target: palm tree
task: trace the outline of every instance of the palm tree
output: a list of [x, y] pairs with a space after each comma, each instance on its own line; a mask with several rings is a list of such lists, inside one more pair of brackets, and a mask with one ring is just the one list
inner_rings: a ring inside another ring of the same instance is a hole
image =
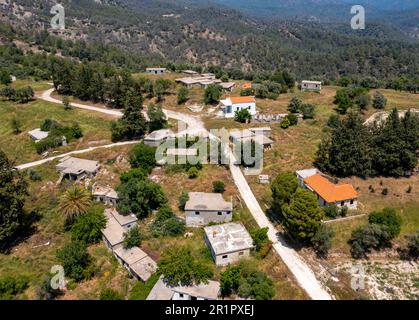
[[78, 216], [87, 212], [92, 203], [91, 196], [90, 192], [84, 188], [80, 188], [76, 186], [69, 189], [61, 196], [59, 209], [66, 217], [68, 222], [72, 222]]

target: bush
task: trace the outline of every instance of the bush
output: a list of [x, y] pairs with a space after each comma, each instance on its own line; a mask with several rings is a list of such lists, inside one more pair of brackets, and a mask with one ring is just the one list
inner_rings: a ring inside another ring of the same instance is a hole
[[103, 207], [99, 206], [94, 206], [90, 208], [86, 214], [78, 216], [75, 221], [71, 228], [72, 239], [82, 241], [87, 244], [94, 244], [99, 242], [102, 238], [102, 231], [106, 226], [106, 219], [103, 213]]
[[295, 115], [291, 113], [286, 117], [289, 120], [290, 124], [290, 126], [293, 126], [298, 124], [298, 117]]
[[242, 123], [246, 123], [252, 119], [252, 117], [250, 113], [247, 109], [242, 109], [235, 112], [235, 121]]
[[382, 226], [374, 224], [368, 224], [355, 229], [352, 233], [351, 239], [347, 242], [351, 245], [351, 255], [357, 259], [362, 258], [366, 258], [371, 249], [375, 249], [377, 250], [390, 244], [390, 236], [387, 231], [385, 226]]
[[217, 85], [211, 84], [205, 89], [204, 96], [204, 100], [205, 104], [213, 104], [218, 103], [221, 97], [221, 88]]
[[287, 117], [283, 119], [280, 125], [280, 126], [282, 129], [286, 129], [289, 128], [290, 124], [291, 126], [290, 121], [288, 118], [288, 117]]
[[23, 292], [28, 286], [29, 282], [27, 278], [22, 276], [18, 277], [6, 276], [2, 278], [0, 278], [0, 300], [9, 300], [13, 299], [16, 295]]
[[182, 86], [179, 90], [178, 92], [177, 99], [177, 104], [179, 105], [183, 104], [188, 101], [189, 90], [185, 87]]
[[99, 299], [102, 300], [106, 300], [110, 301], [115, 300], [124, 300], [123, 296], [118, 292], [112, 289], [108, 288], [105, 289], [104, 289], [100, 292], [100, 296]]
[[299, 98], [295, 97], [293, 97], [290, 102], [288, 106], [288, 111], [292, 113], [299, 113], [301, 109], [302, 103], [302, 102]]
[[32, 181], [40, 181], [42, 180], [42, 176], [41, 175], [38, 171], [32, 169], [31, 168], [28, 172], [29, 179]]
[[411, 259], [415, 261], [419, 259], [419, 233], [418, 233], [414, 235], [410, 235], [406, 236], [406, 240], [408, 241], [407, 250], [407, 256]]
[[185, 222], [178, 219], [174, 214], [170, 207], [166, 206], [162, 206], [157, 213], [155, 219], [151, 225], [150, 228], [151, 233], [156, 237], [163, 236], [176, 236], [185, 232]]
[[334, 114], [330, 116], [327, 123], [328, 127], [335, 129], [339, 127], [341, 123], [340, 118], [338, 115]]
[[326, 216], [332, 218], [336, 218], [339, 214], [339, 209], [336, 204], [332, 204], [324, 207], [323, 210], [324, 211]]
[[303, 114], [303, 118], [306, 119], [313, 119], [315, 116], [315, 110], [316, 106], [311, 104], [302, 104], [301, 107], [301, 113]]
[[64, 96], [63, 99], [62, 103], [63, 101], [64, 110], [71, 110], [72, 108], [71, 103], [70, 105], [70, 101], [68, 97], [69, 96]]
[[151, 173], [152, 169], [156, 166], [156, 156], [155, 158], [156, 149], [141, 142], [140, 144], [136, 145], [130, 154], [130, 158], [129, 161], [133, 169], [140, 168], [146, 172]]
[[64, 268], [66, 275], [78, 282], [84, 279], [88, 278], [92, 275], [91, 270], [89, 266], [92, 262], [87, 250], [86, 243], [79, 241], [74, 241], [69, 243], [62, 248], [57, 251], [57, 257], [60, 262]]
[[384, 109], [387, 103], [387, 99], [386, 98], [381, 92], [377, 91], [374, 95], [373, 100], [373, 107], [376, 109]]
[[49, 132], [50, 131], [53, 129], [61, 127], [60, 126], [60, 125], [57, 121], [50, 119], [45, 119], [41, 124], [40, 129], [43, 131]]
[[340, 214], [342, 217], [346, 217], [348, 213], [349, 210], [348, 207], [345, 206], [340, 209]]
[[238, 266], [230, 266], [223, 272], [221, 272], [220, 277], [220, 287], [222, 296], [228, 296], [237, 291], [239, 287], [241, 278], [241, 268]]
[[224, 193], [225, 189], [225, 185], [223, 181], [214, 181], [213, 184], [213, 192], [216, 193]]
[[386, 196], [387, 194], [388, 196], [388, 188], [384, 188], [382, 191], [382, 195]]
[[21, 133], [21, 129], [22, 125], [20, 120], [16, 117], [15, 117], [11, 119], [10, 124], [14, 134], [17, 135]]
[[124, 240], [123, 245], [125, 249], [130, 249], [134, 247], [138, 247], [141, 245], [142, 237], [139, 229], [138, 226], [136, 226], [132, 228], [125, 233], [124, 234]]
[[248, 88], [250, 89], [244, 89], [240, 92], [240, 96], [254, 96], [255, 94], [255, 90], [252, 88]]
[[369, 214], [368, 220], [370, 224], [375, 224], [385, 226], [388, 233], [391, 239], [392, 239], [400, 234], [402, 221], [400, 216], [396, 212], [394, 209], [389, 208], [385, 208], [380, 212], [373, 212]]
[[195, 167], [191, 167], [188, 171], [187, 173], [189, 178], [189, 179], [193, 179], [197, 178], [199, 174], [199, 170]]
[[184, 209], [185, 211], [185, 206], [187, 202], [189, 199], [189, 194], [187, 192], [183, 192], [181, 196], [179, 197], [178, 202], [178, 208], [183, 211]]
[[326, 258], [328, 253], [328, 252], [332, 246], [332, 239], [335, 234], [333, 230], [325, 225], [323, 224], [322, 224], [316, 233], [312, 239], [311, 237], [311, 244], [312, 244], [315, 251], [319, 257]]

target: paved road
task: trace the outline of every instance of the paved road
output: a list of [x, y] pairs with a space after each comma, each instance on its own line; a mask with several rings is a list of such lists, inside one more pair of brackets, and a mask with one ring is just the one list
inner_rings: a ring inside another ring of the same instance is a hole
[[[298, 254], [295, 250], [288, 246], [285, 240], [277, 231], [273, 225], [266, 216], [250, 188], [239, 166], [234, 165], [235, 161], [233, 153], [228, 149], [230, 160], [230, 169], [235, 183], [243, 200], [257, 223], [261, 228], [268, 227], [269, 231], [268, 234], [274, 248], [296, 279], [298, 283], [307, 293], [312, 300], [332, 300], [331, 296], [316, 277], [309, 266]], [[187, 124], [187, 131], [194, 132], [207, 132], [200, 118], [169, 110], [164, 110], [168, 118], [172, 118], [183, 122]], [[118, 111], [72, 103], [73, 107], [99, 112], [116, 116], [123, 115]], [[51, 94], [55, 90], [51, 89], [44, 92], [39, 98], [50, 102], [62, 104], [62, 101], [52, 98]], [[43, 160], [41, 164], [66, 155], [63, 155]], [[109, 147], [116, 146], [116, 144], [108, 146]], [[211, 135], [210, 138], [217, 138]]]

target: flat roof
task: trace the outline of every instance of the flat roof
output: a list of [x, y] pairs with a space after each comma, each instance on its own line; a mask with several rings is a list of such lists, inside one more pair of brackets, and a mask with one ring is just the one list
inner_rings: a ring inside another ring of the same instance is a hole
[[173, 131], [169, 129], [160, 129], [162, 130], [157, 130], [152, 132], [145, 137], [144, 140], [149, 140], [158, 141], [169, 138], [170, 137], [174, 135]]
[[235, 84], [234, 82], [221, 82], [220, 85], [221, 87], [226, 88], [227, 88], [227, 89], [232, 87], [236, 85]]
[[157, 265], [155, 261], [149, 256], [147, 254], [147, 256], [140, 260], [128, 266], [145, 282], [155, 273], [157, 269]]
[[189, 199], [185, 206], [185, 211], [232, 211], [232, 203], [225, 201], [221, 194], [217, 193], [189, 192]]
[[102, 230], [102, 233], [106, 239], [110, 244], [112, 247], [121, 243], [124, 241], [124, 233], [125, 231], [122, 226], [121, 226], [110, 212], [109, 210], [105, 210], [105, 215], [107, 219], [107, 223], [105, 229]]
[[163, 276], [161, 276], [152, 289], [146, 299], [147, 300], [171, 300], [173, 296], [174, 293], [171, 288], [168, 287], [163, 281]]
[[49, 136], [49, 132], [45, 131], [43, 131], [39, 128], [33, 130], [28, 132], [32, 139], [37, 140], [42, 140], [48, 137]]
[[320, 171], [319, 170], [315, 168], [310, 168], [312, 169], [307, 169], [296, 171], [296, 174], [304, 179], [305, 179], [318, 173], [320, 173]]
[[216, 255], [220, 255], [228, 253], [233, 252], [250, 249], [254, 247], [253, 240], [248, 232], [244, 226], [240, 223], [227, 223], [225, 224], [205, 227], [204, 229], [207, 238], [210, 243], [212, 248]]
[[273, 130], [269, 127], [257, 127], [255, 128], [250, 128], [249, 130], [253, 132], [270, 132]]
[[134, 214], [126, 215], [127, 216], [122, 215], [114, 208], [108, 208], [110, 209], [106, 209], [114, 218], [121, 226], [135, 222], [139, 221], [138, 220], [138, 219]]
[[128, 249], [123, 248], [125, 247], [121, 247], [115, 250], [114, 249], [115, 254], [129, 265], [133, 264], [139, 261], [147, 256], [147, 255], [144, 251], [137, 247], [135, 247]]
[[116, 191], [112, 188], [108, 186], [103, 186], [95, 184], [92, 189], [92, 195], [95, 196], [105, 196], [109, 198], [118, 199], [118, 195]]
[[303, 80], [302, 83], [318, 84], [322, 84], [322, 82], [320, 81], [315, 81], [307, 80]]
[[66, 157], [61, 160], [57, 166], [56, 165], [57, 170], [62, 171], [66, 173], [70, 173], [79, 174], [83, 172], [93, 173], [97, 171], [100, 167], [99, 162], [90, 160], [82, 159], [71, 157]]
[[155, 67], [149, 67], [151, 68], [146, 68], [146, 70], [152, 70], [163, 71], [167, 70], [167, 68]]
[[247, 129], [242, 129], [244, 130], [235, 130], [230, 132], [230, 136], [232, 139], [239, 140], [241, 139], [253, 137], [255, 135], [254, 132], [251, 131]]

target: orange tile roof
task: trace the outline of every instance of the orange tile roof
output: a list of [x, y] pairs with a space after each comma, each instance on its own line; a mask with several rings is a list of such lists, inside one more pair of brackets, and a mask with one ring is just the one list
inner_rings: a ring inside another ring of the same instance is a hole
[[304, 182], [308, 186], [313, 190], [321, 197], [329, 203], [331, 203], [353, 199], [357, 198], [358, 194], [354, 188], [351, 184], [340, 184], [336, 185], [332, 183], [327, 179], [320, 174], [316, 174], [305, 179]]
[[243, 89], [251, 89], [252, 87], [252, 83], [244, 83], [242, 86]]
[[254, 97], [252, 96], [245, 96], [241, 97], [231, 97], [230, 100], [231, 100], [233, 104], [246, 103], [255, 103], [256, 101]]

